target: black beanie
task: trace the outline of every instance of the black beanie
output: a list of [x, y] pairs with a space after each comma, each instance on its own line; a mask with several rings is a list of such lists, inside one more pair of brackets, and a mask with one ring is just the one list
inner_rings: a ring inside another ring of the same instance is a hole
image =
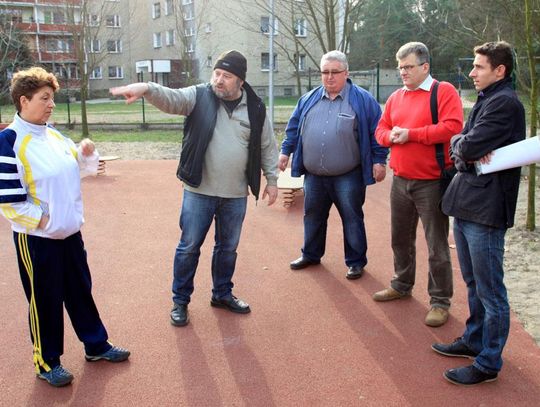
[[213, 69], [222, 69], [234, 74], [238, 77], [243, 81], [245, 81], [246, 74], [247, 68], [247, 62], [245, 57], [239, 52], [235, 50], [231, 50], [222, 53], [219, 57]]

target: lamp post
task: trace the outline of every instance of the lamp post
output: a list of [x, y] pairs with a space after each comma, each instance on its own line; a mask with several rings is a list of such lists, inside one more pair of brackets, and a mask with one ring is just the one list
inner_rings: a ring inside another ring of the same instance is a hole
[[270, 15], [269, 28], [269, 90], [268, 94], [269, 102], [269, 110], [270, 122], [273, 128], [274, 120], [274, 94], [273, 90], [274, 86], [274, 79], [273, 75], [274, 71], [274, 58], [273, 54], [274, 28], [274, 0], [269, 0]]

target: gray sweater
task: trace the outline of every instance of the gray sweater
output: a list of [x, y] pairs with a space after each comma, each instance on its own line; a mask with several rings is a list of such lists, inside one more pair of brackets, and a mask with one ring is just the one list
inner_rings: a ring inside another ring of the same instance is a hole
[[[248, 186], [246, 174], [250, 129], [245, 91], [240, 102], [230, 116], [222, 102], [218, 110], [216, 125], [205, 155], [203, 166], [202, 184], [197, 188], [185, 185], [186, 190], [205, 195], [227, 198], [236, 198], [248, 196]], [[155, 83], [149, 82], [149, 89], [144, 96], [152, 104], [164, 112], [186, 116], [190, 114], [196, 102], [196, 91], [195, 86], [178, 89], [167, 88]], [[277, 186], [278, 168], [277, 170], [278, 154], [277, 145], [270, 122], [266, 118], [261, 136], [261, 166], [268, 185]]]

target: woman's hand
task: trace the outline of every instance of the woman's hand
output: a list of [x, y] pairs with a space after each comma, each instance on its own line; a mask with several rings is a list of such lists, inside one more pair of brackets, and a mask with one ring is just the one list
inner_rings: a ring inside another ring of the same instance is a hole
[[82, 151], [83, 156], [90, 156], [94, 153], [95, 149], [95, 145], [92, 140], [91, 140], [87, 138], [83, 139], [80, 143], [81, 153]]

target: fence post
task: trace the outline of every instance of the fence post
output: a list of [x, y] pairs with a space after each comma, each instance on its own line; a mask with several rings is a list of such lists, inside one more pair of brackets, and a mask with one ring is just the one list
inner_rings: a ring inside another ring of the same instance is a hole
[[[143, 97], [141, 98], [142, 106], [142, 121], [141, 128], [143, 129], [147, 129], [148, 127], [147, 123], [146, 125], [145, 114], [145, 98]], [[141, 69], [140, 76], [140, 82], [144, 82], [144, 74], [142, 70]]]

